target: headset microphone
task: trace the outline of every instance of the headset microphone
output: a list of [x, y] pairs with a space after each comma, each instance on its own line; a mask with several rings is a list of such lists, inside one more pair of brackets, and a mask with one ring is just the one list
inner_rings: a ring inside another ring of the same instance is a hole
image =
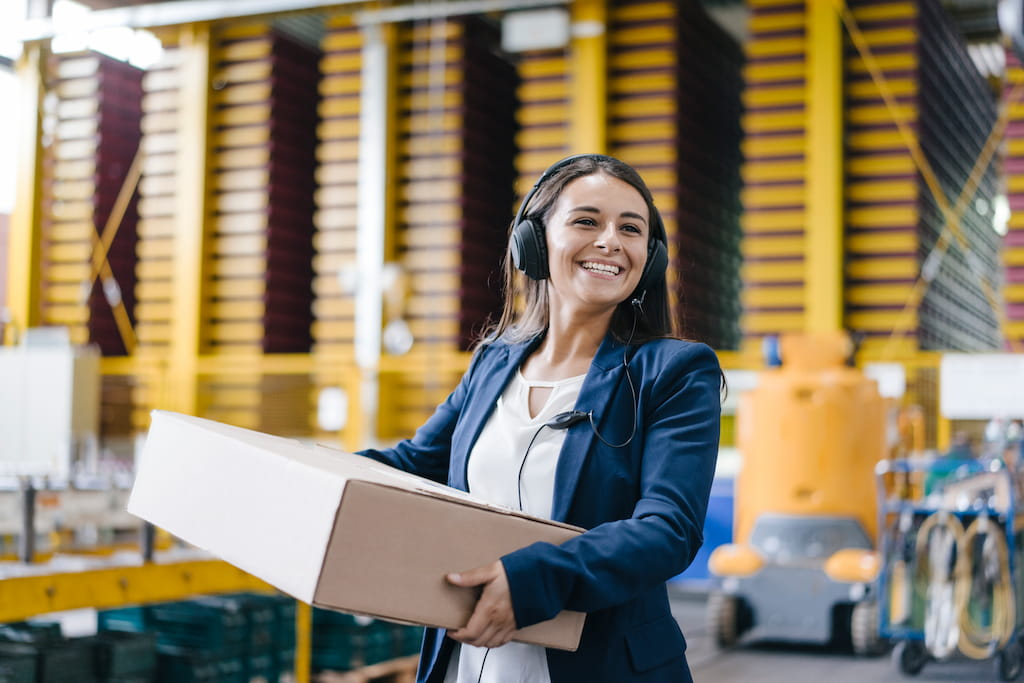
[[591, 416], [589, 412], [575, 410], [561, 413], [556, 415], [543, 426], [556, 430], [560, 430], [567, 429], [575, 424], [588, 419]]

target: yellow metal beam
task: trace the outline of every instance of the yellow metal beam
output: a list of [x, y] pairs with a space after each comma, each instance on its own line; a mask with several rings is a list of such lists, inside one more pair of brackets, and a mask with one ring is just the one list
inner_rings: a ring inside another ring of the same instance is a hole
[[197, 375], [201, 338], [202, 287], [206, 269], [206, 229], [209, 193], [209, 131], [211, 55], [211, 32], [209, 24], [181, 26], [179, 33], [179, 44], [182, 55], [180, 104], [181, 110], [178, 157], [179, 197], [176, 228], [173, 279], [175, 284], [171, 339], [168, 407], [181, 413], [194, 414], [196, 409], [198, 380]]
[[312, 608], [309, 604], [299, 601], [296, 610], [296, 638], [295, 679], [300, 683], [308, 683], [311, 679], [312, 624]]
[[839, 19], [830, 3], [815, 2], [807, 4], [808, 101], [806, 167], [807, 226], [806, 235], [806, 326], [810, 332], [829, 332], [841, 329], [843, 325], [842, 256], [843, 241], [842, 70], [843, 42]]
[[0, 343], [13, 343], [16, 330], [38, 325], [41, 317], [40, 305], [42, 156], [42, 104], [45, 91], [45, 68], [49, 50], [42, 43], [27, 43], [16, 67], [22, 94], [20, 143], [18, 153], [16, 199], [10, 223], [8, 266], [7, 304], [11, 314], [12, 329], [5, 331], [7, 339], [0, 338]]
[[196, 595], [248, 590], [269, 590], [271, 586], [233, 566], [218, 560], [196, 561], [106, 568], [88, 571], [2, 578], [0, 582], [0, 622], [16, 621], [46, 613], [91, 607], [100, 609], [180, 599]]
[[607, 146], [607, 0], [577, 0], [571, 4], [572, 24], [576, 29], [571, 46], [571, 88], [569, 120], [570, 151], [574, 153], [606, 153]]

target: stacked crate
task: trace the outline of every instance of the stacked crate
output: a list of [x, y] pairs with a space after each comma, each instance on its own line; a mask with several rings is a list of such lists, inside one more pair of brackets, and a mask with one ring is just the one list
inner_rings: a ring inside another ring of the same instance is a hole
[[697, 2], [670, 3], [659, 0], [618, 1], [611, 9], [609, 40], [609, 146], [613, 154], [634, 166], [649, 185], [667, 229], [671, 262], [669, 277], [674, 296], [676, 318], [683, 334], [721, 348], [735, 348], [739, 342], [739, 212], [740, 69], [742, 58], [738, 45], [711, 20]]
[[610, 153], [633, 166], [647, 183], [666, 228], [671, 266], [667, 275], [670, 285], [677, 287], [684, 277], [678, 272], [679, 250], [678, 209], [680, 178], [677, 161], [680, 141], [677, 80], [680, 70], [679, 58], [681, 25], [678, 4], [659, 0], [620, 1], [609, 7], [608, 63], [608, 144]]
[[[981, 350], [998, 345], [996, 312], [985, 298], [979, 276], [998, 271], [998, 241], [992, 229], [996, 171], [990, 166], [961, 223], [967, 249], [954, 241], [935, 269], [926, 264], [945, 226], [945, 216], [917, 168], [862, 58], [852, 44], [847, 46], [846, 247], [846, 320], [849, 327], [865, 335], [864, 349], [886, 348], [895, 329], [907, 331], [894, 351], [905, 353], [920, 349]], [[949, 205], [953, 207], [995, 121], [994, 97], [972, 63], [953, 23], [935, 0], [897, 2], [856, 2], [850, 8], [887, 82], [900, 114], [935, 172]], [[915, 282], [922, 272], [932, 278], [921, 303], [905, 312]]]
[[418, 653], [423, 635], [423, 627], [399, 624], [314, 607], [312, 623], [312, 671], [347, 671]]
[[53, 137], [45, 160], [42, 242], [42, 321], [46, 324], [68, 326], [73, 344], [96, 343], [104, 355], [123, 355], [127, 350], [116, 325], [111, 301], [121, 298], [130, 320], [135, 312], [135, 283], [136, 201], [130, 203], [107, 255], [114, 281], [90, 280], [94, 247], [109, 218], [139, 144], [141, 109], [141, 70], [122, 62], [94, 53], [54, 56], [50, 63], [51, 91], [57, 95], [50, 115]]
[[719, 349], [736, 349], [740, 346], [741, 284], [741, 144], [743, 133], [740, 125], [742, 84], [743, 54], [737, 42], [707, 16], [698, 2], [681, 4], [677, 98], [678, 123], [677, 140], [678, 195], [677, 221], [679, 318], [690, 335]]
[[668, 278], [674, 294], [675, 316], [683, 334], [721, 348], [735, 348], [739, 342], [739, 212], [740, 68], [742, 56], [737, 44], [705, 14], [699, 3], [635, 0], [617, 2], [612, 9], [609, 42], [609, 145], [613, 154], [634, 165], [649, 185], [667, 228], [672, 264]]
[[[137, 280], [137, 320], [138, 354], [145, 357], [166, 358], [170, 351], [175, 292], [173, 282], [176, 215], [179, 206], [177, 188], [180, 179], [178, 169], [178, 148], [188, 142], [179, 136], [181, 108], [181, 52], [173, 47], [165, 50], [160, 60], [149, 69], [143, 77], [142, 116], [142, 175], [139, 186], [139, 214], [136, 274]], [[134, 394], [133, 426], [137, 429], [146, 429], [149, 423], [149, 409], [158, 403], [159, 387], [148, 378], [140, 378]]]
[[[917, 28], [921, 66], [921, 144], [951, 204], [955, 204], [996, 121], [996, 99], [987, 81], [978, 71], [957, 28], [937, 0], [922, 0], [920, 24]], [[991, 163], [981, 176], [979, 185], [961, 220], [963, 242], [955, 241], [925, 295], [920, 310], [920, 344], [923, 349], [970, 351], [992, 350], [1001, 346], [998, 303], [995, 297], [1003, 287], [1000, 269], [1000, 238], [993, 228], [998, 166]], [[945, 218], [931, 194], [922, 190], [921, 215], [918, 234], [922, 255], [932, 250], [945, 224]], [[951, 95], [957, 104], [950, 107]]]
[[[311, 349], [312, 298], [313, 214], [318, 78], [318, 53], [274, 32], [266, 23], [232, 25], [218, 35], [213, 61], [211, 164], [213, 168], [208, 272], [203, 313], [204, 343], [212, 354], [303, 353]], [[308, 429], [310, 384], [307, 376], [224, 376], [208, 377], [199, 390], [207, 402], [202, 411], [212, 419], [275, 433], [305, 433]]]
[[[136, 314], [136, 289], [137, 195], [131, 194], [107, 254], [109, 269], [94, 269], [93, 258], [133, 161], [140, 144], [142, 70], [98, 53], [77, 53], [51, 57], [49, 73], [51, 92], [55, 95], [48, 113], [52, 137], [44, 155], [44, 191], [42, 208], [41, 273], [41, 323], [67, 326], [73, 344], [95, 343], [105, 356], [123, 355], [133, 349], [134, 331], [126, 329], [127, 341], [115, 321], [115, 306], [123, 303], [122, 324], [130, 329]], [[130, 434], [131, 386], [126, 377], [105, 377], [101, 385], [101, 425], [105, 437]]]
[[511, 219], [515, 120], [515, 71], [494, 49], [499, 37], [494, 26], [475, 18], [402, 25], [398, 33], [397, 192], [395, 258], [407, 276], [408, 294], [403, 313], [415, 340], [414, 350], [429, 357], [426, 376], [387, 377], [381, 384], [381, 404], [390, 406], [379, 427], [382, 436], [408, 435], [419, 426], [450, 391], [459, 374], [439, 370], [436, 362], [468, 349], [485, 322], [500, 312], [501, 262], [507, 242], [507, 226]]
[[289, 679], [294, 668], [295, 642], [295, 601], [281, 594], [231, 593], [188, 600], [99, 611], [97, 618], [100, 640], [112, 641], [116, 635], [126, 640], [129, 635], [145, 635], [152, 639], [157, 657], [157, 680], [175, 683], [276, 681]]
[[[354, 309], [354, 282], [346, 281], [346, 276], [354, 276], [356, 271], [359, 137], [361, 89], [362, 35], [349, 16], [328, 18], [321, 62], [319, 144], [316, 151], [318, 161], [315, 223], [316, 227], [313, 289], [315, 294], [314, 348], [317, 353], [343, 355], [352, 360], [355, 336]], [[336, 384], [338, 377], [320, 379], [325, 385]]]
[[[885, 347], [899, 324], [905, 325], [907, 333], [898, 349], [903, 354], [917, 349], [918, 312], [903, 310], [920, 270], [918, 231], [919, 194], [922, 182], [907, 146], [865, 62], [849, 39], [845, 49], [846, 144], [845, 148], [846, 202], [846, 319], [850, 327], [864, 335], [863, 350], [870, 351]], [[857, 3], [850, 8], [911, 134], [919, 137], [920, 61], [913, 32], [919, 19], [916, 1], [879, 4]]]
[[516, 94], [518, 105], [516, 116], [518, 128], [515, 138], [517, 153], [515, 165], [520, 174], [517, 183], [517, 197], [521, 199], [528, 192], [542, 172], [553, 163], [569, 154], [570, 98], [570, 79], [569, 56], [567, 47], [526, 51], [519, 54], [517, 66], [519, 82]]
[[[1005, 325], [1004, 334], [1011, 349], [1024, 343], [1024, 103], [1020, 99], [1010, 104], [1008, 123], [1005, 136], [1005, 174], [1008, 200], [1011, 213], [1006, 234], [1003, 239], [1003, 266], [1005, 270], [1005, 282], [1002, 294], [1005, 304]], [[1024, 67], [1011, 51], [1007, 50], [1007, 74], [1006, 97], [1015, 88], [1024, 84]]]
[[742, 191], [743, 314], [741, 321], [744, 347], [756, 350], [765, 336], [804, 331], [805, 319], [806, 178], [806, 123], [808, 92], [806, 46], [807, 11], [805, 3], [788, 0], [751, 0], [744, 96]]

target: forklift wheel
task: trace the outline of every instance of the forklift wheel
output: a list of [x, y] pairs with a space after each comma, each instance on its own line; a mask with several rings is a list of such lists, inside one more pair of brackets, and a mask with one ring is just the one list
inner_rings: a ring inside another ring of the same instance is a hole
[[740, 601], [736, 596], [719, 592], [713, 592], [708, 596], [707, 609], [707, 624], [716, 644], [720, 648], [728, 648], [733, 646], [737, 643], [740, 633], [739, 617], [740, 613]]
[[879, 616], [877, 602], [870, 600], [854, 604], [850, 618], [850, 632], [852, 648], [855, 654], [862, 656], [878, 656], [884, 651], [884, 644], [879, 633]]
[[922, 641], [916, 640], [903, 640], [896, 645], [893, 651], [893, 659], [900, 671], [905, 674], [911, 676], [915, 676], [921, 672], [928, 659], [928, 654]]
[[1000, 680], [1007, 681], [1012, 681], [1017, 679], [1024, 668], [1024, 649], [1019, 641], [1013, 641], [998, 653], [996, 658], [997, 672]]

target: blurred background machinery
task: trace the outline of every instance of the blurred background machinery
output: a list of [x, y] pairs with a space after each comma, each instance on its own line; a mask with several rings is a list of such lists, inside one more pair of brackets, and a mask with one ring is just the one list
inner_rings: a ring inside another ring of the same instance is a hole
[[742, 635], [752, 639], [820, 643], [848, 640], [857, 654], [873, 654], [879, 649], [877, 606], [872, 592], [879, 564], [874, 550], [878, 522], [873, 468], [886, 457], [886, 409], [876, 383], [851, 366], [855, 348], [847, 336], [821, 335], [783, 336], [772, 362], [781, 366], [761, 371], [756, 388], [745, 394], [739, 410], [738, 446], [743, 454], [743, 468], [736, 482], [734, 542], [715, 548], [708, 563], [716, 579], [708, 603], [708, 625], [721, 647], [733, 646]]

